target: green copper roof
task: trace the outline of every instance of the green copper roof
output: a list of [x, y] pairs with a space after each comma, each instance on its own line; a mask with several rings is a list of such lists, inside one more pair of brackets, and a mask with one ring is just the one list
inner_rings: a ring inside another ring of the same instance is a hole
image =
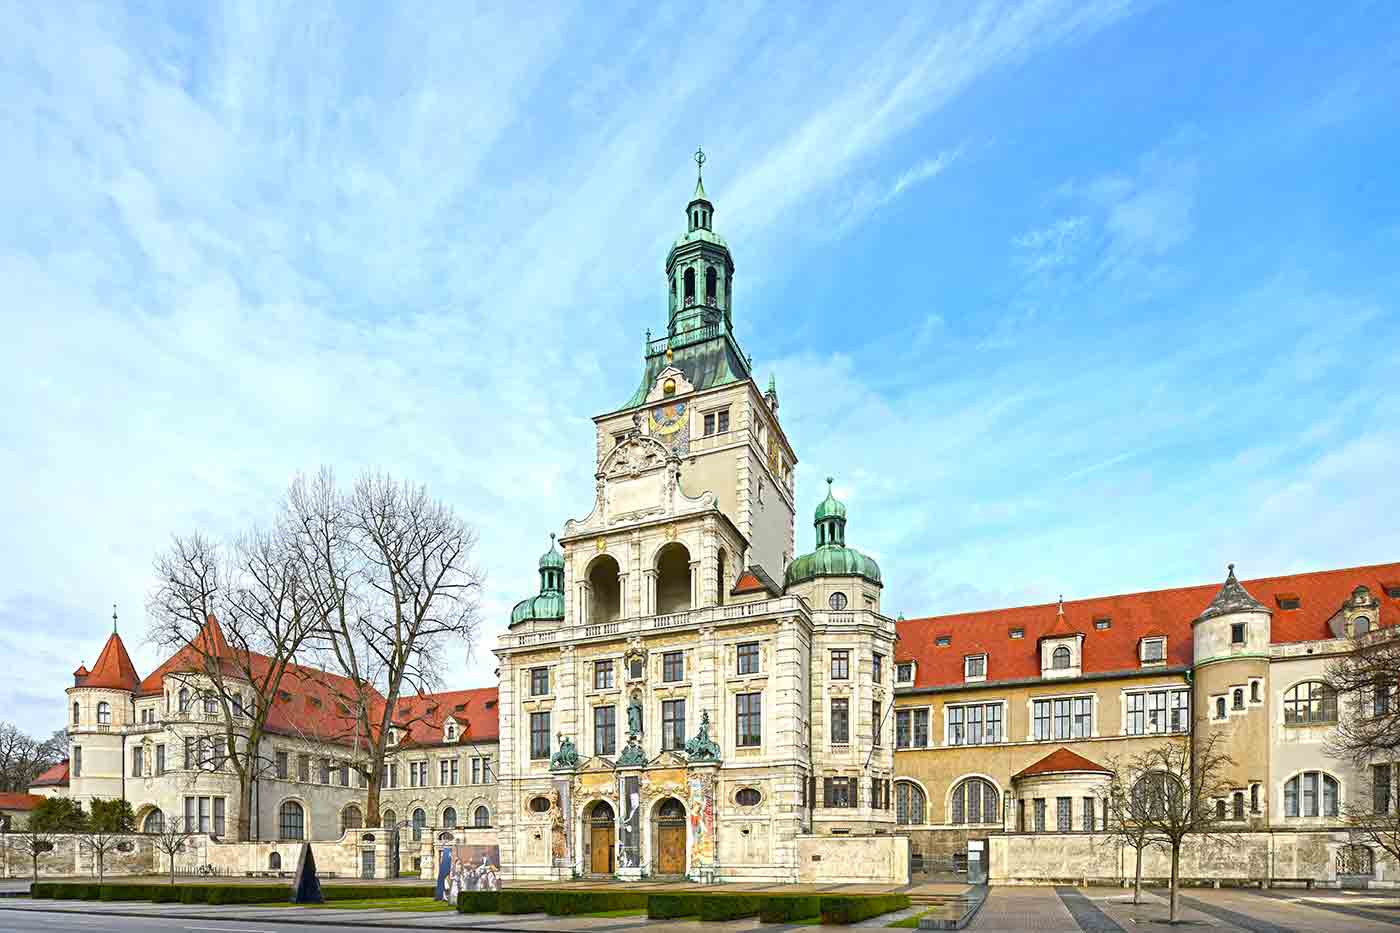
[[882, 584], [880, 569], [873, 559], [854, 549], [835, 545], [825, 545], [811, 553], [800, 556], [789, 565], [785, 574], [785, 587], [804, 582], [823, 576], [858, 576], [876, 584]]
[[539, 560], [538, 565], [538, 569], [542, 570], [549, 569], [558, 569], [562, 570], [564, 566], [564, 559], [562, 554], [555, 545], [554, 541], [555, 537], [551, 532], [551, 544], [550, 548]]
[[827, 477], [828, 491], [826, 498], [820, 503], [815, 512], [814, 521], [819, 523], [825, 519], [835, 518], [844, 521], [847, 515], [846, 506], [834, 497], [831, 487], [833, 482], [833, 477]]
[[[630, 408], [644, 403], [647, 395], [662, 371], [672, 365], [681, 370], [698, 391], [743, 380], [748, 377], [749, 369], [724, 325], [720, 324], [676, 335], [671, 341], [673, 357], [669, 363], [666, 358], [666, 338], [655, 340], [649, 345], [644, 372], [640, 385], [623, 407]], [[699, 338], [690, 343], [683, 342], [692, 334]]]
[[544, 592], [523, 600], [516, 604], [512, 611], [510, 621], [511, 625], [530, 620], [562, 620], [564, 613], [564, 598], [562, 592]]
[[703, 179], [698, 177], [694, 194], [692, 200], [692, 204], [696, 201], [704, 201], [709, 202], [703, 186]]

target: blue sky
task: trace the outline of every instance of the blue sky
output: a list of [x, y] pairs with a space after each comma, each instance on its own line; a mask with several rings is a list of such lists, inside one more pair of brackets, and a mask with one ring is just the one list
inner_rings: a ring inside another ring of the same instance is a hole
[[[158, 659], [143, 642], [150, 559], [174, 531], [230, 532], [267, 515], [293, 473], [331, 463], [347, 478], [368, 465], [422, 480], [479, 526], [490, 632], [535, 584], [534, 561], [563, 520], [586, 513], [592, 498], [591, 414], [617, 407], [636, 388], [644, 330], [665, 327], [664, 251], [683, 225], [697, 143], [709, 153], [705, 182], [736, 260], [736, 327], [761, 376], [776, 372], [785, 425], [799, 455], [799, 550], [812, 544], [809, 516], [828, 472], [851, 507], [849, 540], [881, 560], [887, 611], [911, 616], [1219, 580], [1228, 560], [1252, 576], [1400, 558], [1400, 317], [1400, 11], [1393, 5], [1048, 3], [915, 5], [909, 9], [677, 4], [469, 7], [463, 4], [4, 4], [0, 60], [0, 388], [6, 399], [0, 426], [0, 593], [0, 717], [43, 732], [61, 725], [69, 672], [98, 654], [114, 601], [142, 673]], [[490, 683], [489, 643], [453, 661], [455, 684]]]

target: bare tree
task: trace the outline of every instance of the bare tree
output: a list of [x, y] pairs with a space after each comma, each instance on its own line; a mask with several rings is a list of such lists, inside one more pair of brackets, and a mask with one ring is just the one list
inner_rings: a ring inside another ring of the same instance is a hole
[[1130, 818], [1139, 823], [1147, 840], [1159, 840], [1160, 846], [1170, 854], [1170, 922], [1177, 922], [1180, 857], [1184, 843], [1193, 836], [1202, 844], [1228, 845], [1230, 841], [1227, 814], [1219, 804], [1232, 793], [1224, 778], [1225, 771], [1235, 763], [1223, 750], [1224, 732], [1211, 732], [1207, 737], [1197, 740], [1193, 751], [1191, 737], [1169, 738], [1134, 755], [1128, 763], [1133, 782], [1127, 794], [1135, 799], [1129, 806]]
[[0, 791], [11, 792], [25, 792], [42, 771], [63, 759], [67, 749], [66, 732], [60, 730], [46, 739], [40, 740], [26, 734], [10, 723], [0, 723]]
[[169, 548], [154, 560], [158, 582], [148, 599], [152, 641], [175, 654], [179, 662], [171, 672], [180, 685], [179, 700], [172, 720], [183, 723], [187, 753], [184, 766], [197, 781], [199, 773], [233, 771], [240, 785], [235, 837], [240, 841], [250, 841], [254, 784], [272, 766], [262, 752], [270, 718], [300, 651], [319, 623], [302, 578], [291, 528], [282, 514], [270, 529], [256, 529], [236, 539], [230, 548], [223, 548], [200, 534], [174, 538]]
[[105, 858], [109, 852], [118, 850], [127, 851], [124, 847], [130, 845], [120, 834], [106, 831], [89, 829], [78, 834], [78, 844], [92, 855], [96, 874], [100, 885], [105, 880]]
[[170, 884], [175, 884], [175, 856], [184, 851], [191, 840], [198, 835], [194, 827], [187, 824], [183, 817], [176, 816], [165, 818], [158, 832], [153, 835], [153, 843], [157, 850], [168, 856]]
[[384, 474], [364, 474], [347, 495], [338, 489], [331, 471], [323, 469], [314, 480], [298, 479], [289, 497], [296, 522], [299, 548], [322, 625], [320, 645], [325, 667], [339, 676], [322, 676], [320, 685], [334, 697], [341, 713], [347, 717], [345, 739], [364, 749], [364, 758], [355, 762], [367, 785], [365, 825], [378, 826], [383, 768], [393, 728], [408, 726], [398, 708], [400, 697], [429, 691], [440, 684], [444, 651], [449, 643], [460, 643], [467, 654], [477, 636], [481, 573], [472, 562], [476, 531], [445, 505], [431, 498], [425, 487], [398, 481]]
[[32, 866], [33, 880], [38, 881], [38, 863], [40, 856], [53, 850], [55, 846], [55, 838], [48, 833], [32, 828], [26, 827], [15, 833], [10, 833], [9, 838], [14, 840], [13, 847], [20, 853], [29, 857]]
[[1331, 756], [1348, 760], [1363, 770], [1374, 760], [1393, 761], [1400, 757], [1400, 697], [1396, 694], [1400, 685], [1400, 629], [1392, 626], [1375, 629], [1354, 639], [1350, 650], [1329, 663], [1327, 683], [1342, 702], [1337, 725], [1327, 738], [1326, 751]]
[[1137, 770], [1141, 763], [1136, 760], [1126, 761], [1115, 757], [1107, 763], [1113, 775], [1103, 793], [1104, 827], [1103, 843], [1117, 847], [1120, 852], [1124, 848], [1131, 848], [1135, 855], [1133, 904], [1141, 904], [1143, 858], [1145, 851], [1163, 841], [1152, 837], [1144, 811], [1146, 795], [1134, 793], [1134, 787], [1141, 772]]

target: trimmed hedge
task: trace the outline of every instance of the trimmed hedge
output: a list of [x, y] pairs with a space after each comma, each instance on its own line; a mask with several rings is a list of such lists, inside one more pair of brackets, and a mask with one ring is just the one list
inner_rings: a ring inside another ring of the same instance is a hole
[[464, 891], [458, 895], [457, 910], [462, 913], [499, 913], [499, 891]]
[[821, 912], [820, 897], [816, 895], [770, 895], [761, 898], [759, 917], [763, 923], [792, 923], [808, 920], [819, 916]]
[[854, 923], [889, 912], [909, 907], [911, 902], [907, 894], [885, 894], [883, 895], [863, 895], [851, 896], [827, 895], [820, 898], [822, 924], [845, 925]]
[[[467, 893], [496, 895], [490, 910], [504, 914], [545, 913], [554, 916], [562, 916], [620, 910], [644, 909], [648, 904], [648, 895], [642, 892], [586, 890], [507, 889], [499, 892], [465, 892], [462, 897]], [[487, 907], [475, 907], [471, 912], [484, 912]], [[468, 902], [474, 904], [488, 904], [488, 900]]]
[[[288, 903], [292, 898], [291, 886], [278, 884], [184, 884], [152, 883], [111, 884], [38, 882], [31, 884], [31, 896], [37, 898], [114, 901], [150, 901], [158, 903], [208, 904], [215, 905]], [[322, 888], [323, 899], [330, 901], [394, 898], [432, 897], [435, 889], [430, 885], [327, 885]]]
[[672, 919], [684, 917], [698, 917], [701, 913], [703, 900], [708, 896], [721, 896], [719, 895], [705, 895], [693, 893], [652, 893], [647, 900], [647, 911], [649, 919]]
[[[336, 884], [332, 885], [322, 884], [322, 897], [327, 901], [402, 898], [433, 898], [436, 893], [436, 885], [428, 884], [413, 885], [397, 884]], [[290, 888], [288, 888], [288, 896], [290, 899]]]
[[752, 894], [732, 894], [720, 896], [702, 896], [700, 915], [703, 922], [718, 922], [759, 916], [763, 896]]

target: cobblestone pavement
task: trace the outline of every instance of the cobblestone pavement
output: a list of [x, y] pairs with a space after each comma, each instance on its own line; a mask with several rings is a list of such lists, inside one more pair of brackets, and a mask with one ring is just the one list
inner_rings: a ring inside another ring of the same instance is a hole
[[1081, 929], [1054, 889], [1049, 887], [1002, 887], [991, 889], [986, 902], [968, 929], [978, 931], [1007, 931], [1034, 930], [1052, 933], [1080, 933]]

